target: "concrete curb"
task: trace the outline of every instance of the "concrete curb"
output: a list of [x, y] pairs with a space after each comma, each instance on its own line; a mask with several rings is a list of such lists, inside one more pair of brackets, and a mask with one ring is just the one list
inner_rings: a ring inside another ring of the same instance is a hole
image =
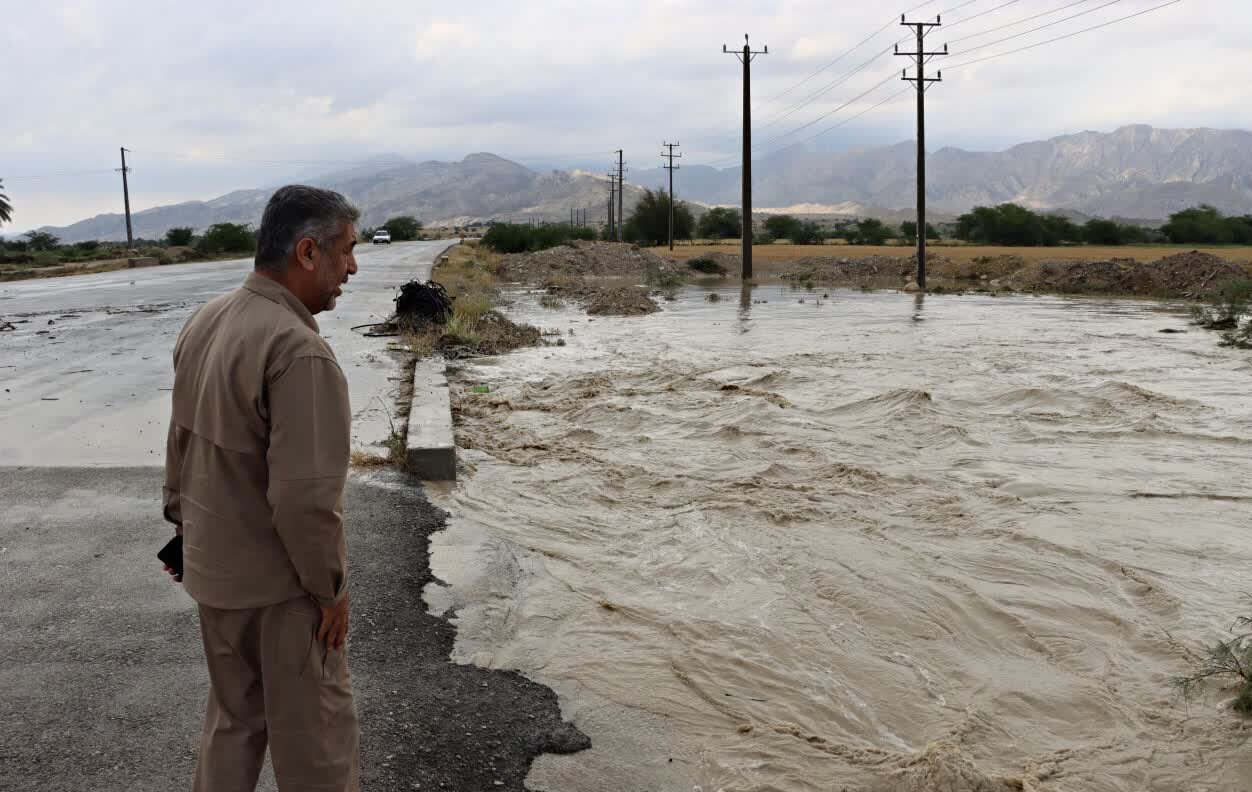
[[413, 392], [408, 419], [406, 462], [410, 471], [419, 479], [433, 481], [454, 481], [456, 477], [456, 459], [449, 391], [446, 374], [446, 363], [440, 356], [416, 361], [413, 374]]

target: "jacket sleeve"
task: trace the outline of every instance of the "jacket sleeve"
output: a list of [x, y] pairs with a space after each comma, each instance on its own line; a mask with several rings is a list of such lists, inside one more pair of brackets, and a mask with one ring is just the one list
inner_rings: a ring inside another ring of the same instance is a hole
[[342, 519], [342, 497], [349, 465], [351, 420], [347, 382], [334, 360], [314, 355], [296, 359], [269, 384], [270, 435], [267, 456], [269, 479], [267, 497], [272, 510], [274, 527], [298, 575], [301, 585], [320, 605], [329, 606], [339, 601], [347, 591], [346, 544]]
[[189, 433], [178, 425], [171, 417], [167, 438], [165, 461], [165, 480], [163, 488], [163, 514], [165, 519], [176, 527], [176, 533], [181, 535], [183, 520], [181, 510], [181, 477], [184, 454]]

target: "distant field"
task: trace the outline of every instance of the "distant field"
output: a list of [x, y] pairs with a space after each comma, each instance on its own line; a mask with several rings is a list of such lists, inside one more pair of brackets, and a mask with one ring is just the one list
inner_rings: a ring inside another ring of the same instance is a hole
[[[1132, 258], [1142, 262], [1151, 261], [1180, 252], [1199, 250], [1233, 261], [1252, 265], [1252, 247], [1172, 245], [1041, 247], [1004, 247], [929, 243], [928, 257], [945, 257], [955, 262], [968, 262], [979, 257], [1010, 255], [1018, 256], [1028, 261], [1049, 260], [1103, 260], [1113, 258]], [[841, 256], [851, 258], [874, 256], [909, 256], [914, 251], [912, 247], [900, 245], [877, 246], [772, 244], [753, 246], [753, 261], [786, 261], [807, 256]], [[666, 246], [648, 248], [651, 252], [681, 260], [707, 253], [717, 252], [737, 254], [741, 251], [738, 240], [724, 243], [702, 244], [676, 244], [672, 254]]]

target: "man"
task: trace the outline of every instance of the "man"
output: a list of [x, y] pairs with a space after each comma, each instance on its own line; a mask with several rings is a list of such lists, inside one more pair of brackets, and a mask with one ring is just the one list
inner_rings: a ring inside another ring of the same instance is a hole
[[268, 745], [279, 789], [285, 792], [358, 789], [358, 728], [345, 652], [349, 607], [342, 497], [350, 455], [350, 413], [347, 384], [330, 348], [319, 334], [314, 314], [333, 309], [343, 284], [358, 271], [354, 257], [356, 209], [338, 193], [295, 184], [277, 190], [263, 211], [254, 271], [237, 290], [207, 303], [188, 320], [175, 346], [173, 404], [167, 447], [164, 509], [183, 542], [183, 586], [197, 602], [211, 684], [194, 792], [253, 792]]

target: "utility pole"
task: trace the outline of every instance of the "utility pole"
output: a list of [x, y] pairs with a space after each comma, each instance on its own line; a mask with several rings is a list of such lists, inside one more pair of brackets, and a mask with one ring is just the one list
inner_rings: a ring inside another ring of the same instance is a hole
[[752, 279], [752, 236], [751, 179], [751, 111], [750, 88], [750, 63], [755, 56], [768, 53], [767, 45], [762, 51], [755, 52], [750, 49], [748, 34], [745, 34], [745, 44], [741, 52], [730, 50], [723, 44], [723, 53], [734, 54], [743, 64], [743, 128], [742, 141], [743, 145], [742, 166], [742, 280]]
[[607, 217], [607, 235], [610, 240], [616, 237], [616, 232], [614, 219], [615, 207], [615, 184], [616, 174], [611, 172], [608, 174], [609, 184], [609, 193]]
[[674, 193], [673, 182], [674, 170], [679, 169], [680, 165], [675, 165], [673, 161], [676, 158], [681, 158], [682, 154], [674, 154], [674, 147], [680, 147], [680, 143], [663, 143], [662, 145], [668, 149], [668, 153], [663, 153], [661, 156], [668, 159], [668, 164], [663, 167], [669, 171], [669, 248], [672, 252], [674, 248]]
[[127, 175], [130, 169], [126, 166], [125, 154], [129, 151], [123, 147], [120, 148], [121, 156], [121, 166], [120, 170], [123, 178], [124, 200], [126, 223], [128, 245], [128, 249], [134, 247], [130, 205], [129, 201], [128, 182]]
[[618, 242], [623, 242], [624, 214], [624, 207], [623, 203], [624, 191], [624, 173], [623, 150], [617, 150], [618, 158], [618, 168], [617, 183], [618, 187], [617, 198], [617, 217], [618, 221], [617, 226], [616, 237]]
[[914, 29], [916, 40], [916, 50], [912, 52], [900, 52], [897, 44], [895, 55], [913, 58], [917, 76], [909, 78], [906, 67], [902, 72], [902, 80], [914, 83], [917, 95], [917, 213], [918, 261], [916, 283], [923, 291], [926, 287], [926, 214], [925, 191], [926, 187], [925, 170], [925, 106], [924, 97], [929, 85], [942, 80], [941, 70], [934, 79], [925, 77], [924, 68], [933, 58], [948, 55], [948, 49], [946, 43], [942, 52], [926, 52], [923, 41], [933, 28], [941, 27], [941, 17], [937, 16], [935, 22], [907, 22], [902, 14], [900, 25]]

